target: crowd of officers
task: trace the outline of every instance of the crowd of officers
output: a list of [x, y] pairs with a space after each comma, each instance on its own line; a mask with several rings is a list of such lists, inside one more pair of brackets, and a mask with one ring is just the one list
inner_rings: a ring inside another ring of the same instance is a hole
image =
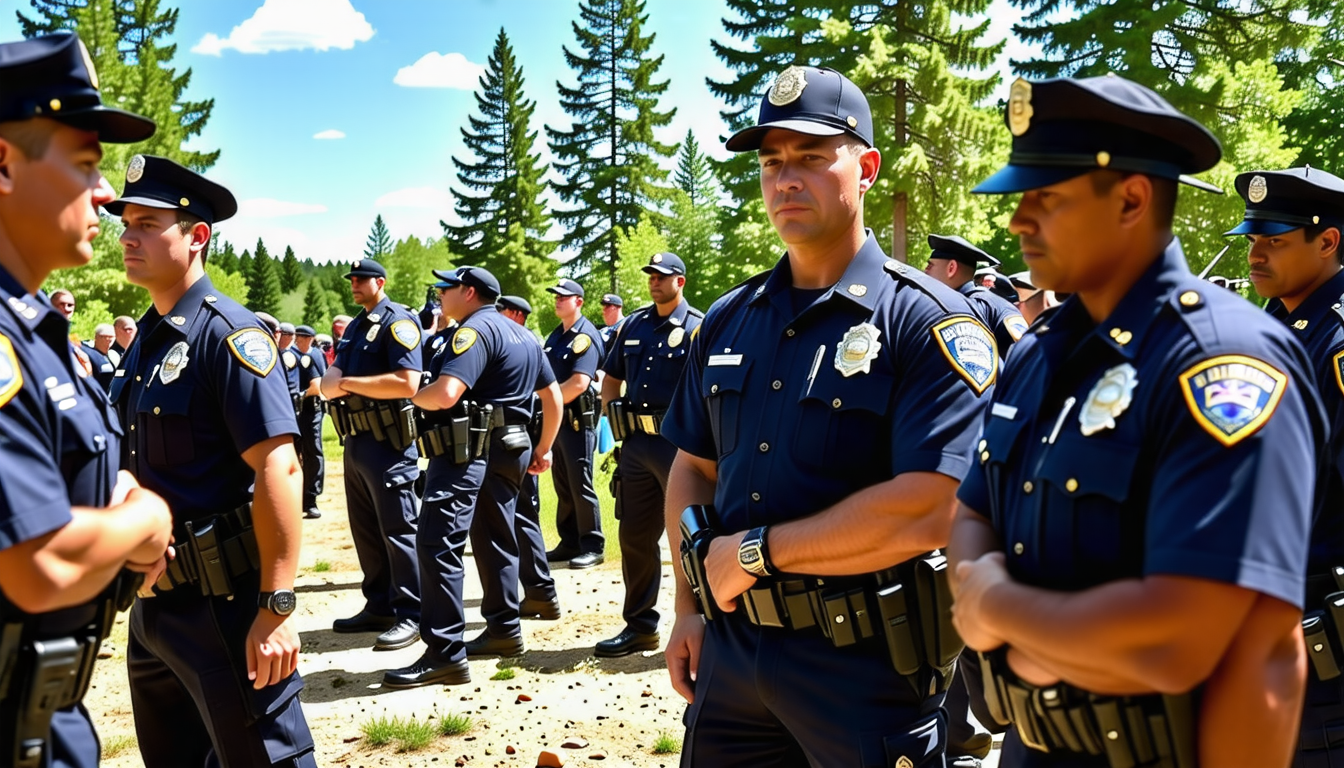
[[[261, 318], [215, 291], [203, 268], [214, 225], [238, 210], [229, 190], [163, 157], [134, 155], [118, 198], [98, 172], [102, 144], [144, 141], [154, 123], [102, 104], [93, 67], [79, 38], [65, 33], [0, 46], [0, 603], [0, 765], [94, 767], [99, 747], [81, 699], [115, 611], [131, 608], [127, 661], [139, 748], [147, 766], [316, 766], [300, 698], [294, 583], [303, 516], [317, 517], [324, 411], [344, 442], [345, 486], [365, 605], [334, 630], [377, 633], [377, 650], [425, 644], [417, 662], [384, 674], [389, 688], [469, 682], [469, 656], [523, 654], [522, 618], [562, 615], [550, 563], [585, 569], [602, 563], [604, 543], [591, 465], [603, 413], [621, 444], [614, 483], [625, 589], [624, 630], [596, 646], [599, 657], [659, 649], [660, 536], [677, 552], [675, 613], [665, 651], [672, 686], [688, 700], [683, 766], [974, 766], [991, 748], [968, 714], [1004, 737], [1002, 766], [1330, 766], [1343, 762], [1344, 474], [1344, 180], [1313, 168], [1246, 172], [1235, 179], [1246, 215], [1228, 234], [1250, 240], [1250, 279], [1267, 311], [1190, 274], [1171, 225], [1178, 184], [1217, 191], [1193, 176], [1220, 162], [1217, 139], [1148, 89], [1118, 77], [1014, 82], [1004, 115], [1013, 143], [1007, 165], [974, 191], [1021, 196], [1010, 222], [1030, 271], [1007, 277], [976, 272], [996, 259], [956, 235], [932, 235], [924, 274], [888, 258], [863, 222], [863, 200], [882, 168], [866, 96], [838, 71], [792, 66], [777, 75], [753, 125], [731, 136], [727, 150], [757, 153], [764, 207], [787, 253], [700, 313], [683, 299], [687, 267], [675, 253], [656, 253], [644, 267], [653, 304], [625, 316], [619, 296], [603, 296], [605, 330], [583, 317], [584, 288], [567, 278], [550, 288], [560, 323], [543, 342], [523, 326], [531, 307], [478, 266], [433, 272], [436, 309], [416, 315], [387, 298], [383, 265], [357, 260], [347, 274], [360, 314], [343, 320], [329, 357], [314, 347], [314, 330]], [[38, 290], [53, 270], [88, 263], [101, 209], [120, 220], [126, 277], [153, 301], [114, 361], [106, 396], [90, 357], [67, 337], [73, 298]], [[484, 632], [464, 638], [463, 559], [469, 538], [482, 580]], [[540, 533], [537, 475], [554, 475], [559, 543], [547, 552]]]

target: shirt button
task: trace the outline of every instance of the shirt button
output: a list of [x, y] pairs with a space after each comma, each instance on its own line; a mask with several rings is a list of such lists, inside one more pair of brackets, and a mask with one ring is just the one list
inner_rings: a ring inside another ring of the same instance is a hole
[[838, 409], [841, 407], [842, 403], [841, 399], [837, 398], [832, 401], [833, 408]]
[[980, 455], [980, 461], [982, 464], [988, 461], [990, 457], [990, 453], [987, 451], [983, 451]]
[[791, 328], [786, 330], [786, 336], [791, 338], [795, 335], [796, 331]]
[[1034, 484], [1029, 480], [1023, 483], [1023, 491], [1027, 494], [1031, 494], [1034, 489]]
[[1076, 492], [1079, 486], [1077, 479], [1071, 478], [1066, 481], [1065, 486], [1067, 491], [1071, 493]]
[[717, 384], [711, 386], [711, 390], [710, 390], [712, 394], [717, 392], [719, 388]]
[[773, 390], [779, 391], [782, 387], [782, 380], [774, 380], [771, 385]]
[[132, 424], [130, 426], [130, 431], [134, 431], [136, 427], [134, 426], [136, 425]]
[[1013, 550], [1016, 555], [1022, 555], [1025, 549], [1023, 543], [1019, 542], [1014, 544]]
[[133, 456], [136, 455], [136, 451], [135, 450], [131, 450], [129, 454]]
[[759, 446], [759, 450], [763, 453], [768, 451], [770, 447], [769, 447], [768, 443], [762, 442]]
[[161, 411], [160, 407], [155, 406], [157, 407], [154, 407], [153, 412], [155, 415], [159, 415]]
[[978, 450], [982, 451], [987, 448], [987, 440], [982, 439], [978, 445]]
[[762, 499], [760, 493], [753, 492], [751, 495], [752, 501], [758, 502]]
[[138, 375], [137, 375], [135, 380], [138, 382], [142, 381], [142, 377]]

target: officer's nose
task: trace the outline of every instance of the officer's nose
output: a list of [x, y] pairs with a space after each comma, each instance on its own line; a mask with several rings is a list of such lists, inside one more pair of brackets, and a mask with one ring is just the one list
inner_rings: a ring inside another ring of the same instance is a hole
[[111, 186], [109, 181], [100, 173], [98, 176], [98, 182], [93, 191], [92, 198], [92, 203], [95, 208], [102, 206], [115, 200], [117, 196], [115, 191]]
[[1009, 233], [1015, 235], [1035, 235], [1038, 231], [1038, 227], [1034, 219], [1026, 213], [1030, 192], [1022, 198], [1009, 221]]
[[775, 185], [776, 189], [782, 192], [793, 193], [803, 190], [801, 178], [795, 166], [786, 161], [780, 163], [780, 167], [775, 177]]

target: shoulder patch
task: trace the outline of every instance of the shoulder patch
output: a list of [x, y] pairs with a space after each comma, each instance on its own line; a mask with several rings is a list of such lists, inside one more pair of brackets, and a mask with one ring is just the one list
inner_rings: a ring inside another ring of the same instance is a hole
[[1254, 433], [1269, 420], [1280, 401], [1287, 385], [1288, 376], [1265, 362], [1242, 355], [1223, 355], [1204, 360], [1190, 367], [1179, 376], [1182, 394], [1197, 424], [1225, 446], [1232, 446]]
[[286, 368], [293, 369], [298, 362], [298, 360], [292, 351], [288, 350], [282, 353], [282, 360]]
[[1019, 340], [1029, 327], [1023, 316], [1019, 315], [1011, 315], [1004, 320], [1004, 324], [1009, 334], [1015, 341]]
[[945, 319], [934, 326], [932, 332], [939, 347], [953, 367], [978, 394], [982, 394], [995, 380], [997, 371], [998, 351], [992, 334], [977, 320], [965, 316]]
[[229, 335], [226, 339], [226, 344], [235, 357], [248, 369], [260, 376], [267, 376], [275, 365], [279, 357], [279, 353], [273, 338], [259, 328], [244, 328]]
[[1336, 383], [1342, 393], [1344, 393], [1344, 349], [1332, 356], [1332, 367], [1335, 377]]
[[21, 368], [11, 341], [4, 335], [0, 334], [0, 408], [8, 403], [22, 388], [24, 381]]
[[694, 342], [703, 324], [699, 324], [691, 332], [690, 338], [692, 342]]
[[398, 320], [391, 325], [391, 331], [394, 338], [401, 344], [408, 349], [416, 349], [420, 344], [420, 330], [414, 321], [408, 320]]
[[301, 366], [306, 369], [312, 364], [312, 358], [305, 354], [305, 355], [300, 356], [299, 361]]
[[582, 354], [590, 348], [592, 344], [592, 338], [584, 333], [579, 333], [571, 343], [570, 348], [574, 354]]
[[465, 327], [457, 329], [452, 338], [452, 350], [455, 355], [460, 355], [470, 349], [478, 339], [478, 332], [474, 329]]

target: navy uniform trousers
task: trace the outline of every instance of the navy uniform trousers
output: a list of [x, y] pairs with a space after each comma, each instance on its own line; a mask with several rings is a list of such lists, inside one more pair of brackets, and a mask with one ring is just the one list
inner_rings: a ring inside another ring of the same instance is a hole
[[[919, 702], [906, 680], [894, 671], [881, 635], [838, 649], [815, 628], [798, 631], [752, 626], [739, 611], [707, 623], [695, 687], [695, 698], [683, 717], [687, 730], [681, 761], [681, 767], [720, 766], [775, 768], [890, 768], [905, 756], [915, 768], [943, 767], [947, 732], [941, 694]], [[837, 685], [846, 691], [843, 715], [835, 713]]]
[[100, 742], [93, 729], [89, 714], [82, 702], [71, 707], [55, 711], [52, 716], [48, 746], [43, 755], [42, 768], [98, 768], [100, 755]]
[[515, 507], [514, 522], [515, 537], [519, 550], [518, 575], [525, 597], [545, 601], [555, 599], [557, 595], [555, 584], [546, 555], [546, 548], [540, 522], [539, 476], [525, 473]]
[[264, 766], [315, 768], [314, 743], [300, 707], [301, 677], [296, 673], [286, 680], [255, 692], [247, 678], [246, 638], [258, 610], [259, 574], [236, 578], [234, 598], [205, 598], [190, 584], [153, 598], [137, 600], [131, 612], [127, 657], [134, 716], [140, 751], [146, 768], [258, 768]]
[[363, 575], [362, 589], [367, 611], [376, 615], [416, 620], [420, 618], [419, 567], [416, 560], [416, 524], [419, 503], [413, 488], [419, 474], [415, 446], [400, 453], [367, 433], [347, 437], [344, 456], [345, 484], [350, 528]]
[[668, 476], [677, 448], [662, 437], [636, 431], [623, 441], [619, 466], [620, 482], [617, 506], [623, 577], [626, 593], [623, 614], [627, 627], [637, 632], [648, 634], [658, 631], [659, 614], [656, 609], [662, 566], [662, 556], [659, 543], [665, 529], [664, 508]]
[[502, 638], [520, 635], [518, 583], [518, 548], [514, 535], [514, 506], [532, 451], [508, 452], [500, 442], [500, 429], [493, 432], [488, 456], [455, 466], [447, 456], [430, 460], [417, 546], [422, 571], [423, 603], [421, 634], [431, 656], [442, 663], [466, 658], [463, 636], [466, 627], [463, 592], [465, 546], [469, 536], [483, 587], [481, 609], [489, 635]]
[[325, 462], [322, 438], [323, 419], [325, 412], [319, 405], [319, 397], [304, 397], [301, 403], [298, 421], [300, 433], [298, 444], [301, 464], [303, 471], [303, 510], [310, 510], [317, 507], [317, 498], [323, 491], [325, 476]]
[[552, 472], [557, 499], [556, 523], [560, 549], [584, 553], [603, 553], [604, 545], [599, 504], [593, 485], [593, 458], [597, 442], [596, 429], [574, 430], [570, 424], [562, 424], [554, 444], [554, 458]]

